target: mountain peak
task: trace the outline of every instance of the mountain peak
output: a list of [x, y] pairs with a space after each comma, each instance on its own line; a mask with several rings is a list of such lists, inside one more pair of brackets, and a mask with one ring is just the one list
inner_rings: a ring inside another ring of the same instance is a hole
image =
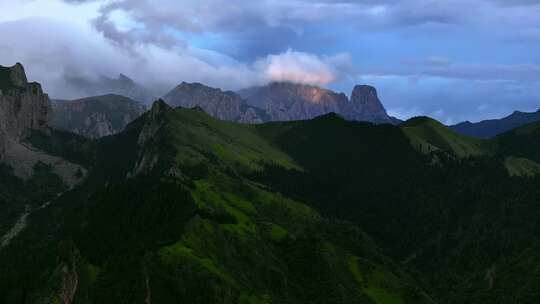
[[14, 88], [24, 88], [28, 83], [25, 71], [23, 65], [17, 62], [14, 66], [10, 67], [0, 67], [0, 90], [5, 91]]
[[154, 102], [150, 111], [152, 117], [153, 116], [157, 115], [161, 113], [167, 112], [173, 109], [173, 108], [166, 103], [163, 99], [159, 99]]
[[379, 98], [375, 87], [367, 85], [358, 85], [355, 86], [351, 95], [350, 104], [351, 109], [346, 114], [351, 118], [355, 120], [360, 120], [381, 123], [392, 122]]

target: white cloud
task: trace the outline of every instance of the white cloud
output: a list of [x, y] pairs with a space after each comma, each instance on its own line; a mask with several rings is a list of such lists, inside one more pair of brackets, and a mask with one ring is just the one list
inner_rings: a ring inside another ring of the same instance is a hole
[[164, 93], [182, 81], [205, 83], [209, 85], [229, 89], [238, 89], [254, 85], [260, 85], [270, 81], [291, 81], [322, 85], [338, 80], [351, 59], [346, 55], [323, 57], [290, 50], [282, 54], [270, 55], [253, 63], [242, 63], [217, 52], [187, 46], [183, 47], [163, 47], [153, 44], [139, 44], [127, 49], [110, 41], [94, 30], [89, 24], [81, 25], [40, 18], [33, 18], [10, 22], [0, 23], [0, 64], [5, 66], [20, 62], [24, 64], [30, 79], [41, 82], [50, 95], [57, 98], [70, 98], [81, 97], [77, 89], [67, 83], [66, 78], [76, 77], [91, 80], [102, 76], [115, 77], [120, 73], [125, 73], [140, 83]]
[[255, 65], [261, 72], [265, 81], [284, 81], [307, 84], [320, 85], [325, 85], [335, 82], [341, 78], [343, 71], [347, 71], [352, 66], [350, 54], [341, 54], [331, 57], [321, 57], [306, 53], [289, 50], [279, 55], [270, 55], [266, 58], [257, 62]]

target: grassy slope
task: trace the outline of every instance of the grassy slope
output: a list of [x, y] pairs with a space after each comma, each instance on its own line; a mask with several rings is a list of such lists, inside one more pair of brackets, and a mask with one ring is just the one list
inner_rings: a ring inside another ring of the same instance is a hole
[[[534, 261], [538, 258], [530, 244], [538, 239], [538, 225], [535, 218], [540, 210], [538, 179], [520, 178], [509, 179], [503, 163], [499, 158], [480, 155], [472, 158], [460, 158], [438, 155], [440, 161], [432, 165], [409, 145], [410, 139], [397, 128], [377, 127], [366, 124], [347, 122], [330, 116], [289, 126], [269, 125], [260, 126], [260, 134], [266, 134], [310, 174], [304, 174], [269, 168], [260, 179], [292, 197], [302, 197], [326, 214], [355, 222], [395, 258], [412, 269], [441, 303], [493, 303], [498, 295], [506, 294], [504, 303], [534, 303], [539, 294], [530, 293], [530, 287], [537, 283]], [[493, 268], [497, 283], [489, 290], [486, 277]], [[518, 262], [522, 252], [528, 252], [526, 260]], [[528, 266], [531, 270], [518, 275]], [[361, 281], [363, 276], [355, 276]]]
[[[63, 267], [74, 264], [80, 275], [80, 287], [76, 294], [75, 303], [142, 303], [150, 292], [153, 303], [328, 303], [430, 303], [429, 299], [397, 264], [388, 259], [366, 235], [350, 223], [327, 219], [300, 201], [278, 193], [249, 177], [271, 165], [301, 173], [302, 168], [289, 156], [261, 136], [256, 127], [216, 121], [200, 111], [179, 109], [164, 114], [164, 123], [149, 147], [140, 150], [158, 156], [159, 161], [153, 169], [137, 177], [125, 180], [126, 172], [135, 165], [137, 152], [137, 135], [144, 126], [144, 117], [135, 122], [126, 132], [97, 142], [94, 170], [87, 183], [65, 195], [31, 218], [31, 226], [5, 250], [0, 252], [0, 260], [8, 262], [0, 265], [0, 299], [7, 303], [18, 303], [23, 297], [32, 301], [58, 299]], [[42, 252], [38, 257], [30, 257], [19, 252]], [[24, 290], [38, 291], [27, 294]]]
[[495, 147], [492, 141], [460, 135], [433, 119], [425, 117], [416, 117], [404, 123], [399, 126], [410, 139], [413, 146], [424, 153], [429, 153], [433, 151], [444, 151], [452, 153], [461, 158], [465, 157], [485, 155], [490, 155], [494, 154]]

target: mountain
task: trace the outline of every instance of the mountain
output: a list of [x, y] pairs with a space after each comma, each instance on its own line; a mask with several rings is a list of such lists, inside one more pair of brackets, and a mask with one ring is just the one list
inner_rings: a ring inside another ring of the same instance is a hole
[[247, 99], [248, 103], [263, 109], [268, 113], [271, 121], [278, 121], [301, 120], [308, 119], [323, 115], [331, 112], [340, 113], [347, 101], [347, 97], [343, 94], [338, 94], [326, 89], [313, 86], [296, 84], [284, 82], [275, 82], [265, 86], [243, 90], [239, 92], [243, 97]]
[[27, 180], [33, 177], [37, 168], [48, 167], [62, 178], [63, 182], [71, 186], [77, 183], [84, 171], [82, 167], [60, 158], [56, 157], [37, 149], [27, 142], [28, 138], [37, 133], [50, 134], [49, 125], [52, 118], [51, 100], [43, 91], [40, 84], [33, 82], [28, 82], [23, 66], [18, 62], [14, 67], [0, 67], [0, 161], [3, 165], [7, 165], [14, 175]]
[[187, 83], [183, 82], [163, 97], [163, 100], [173, 107], [179, 107], [190, 108], [199, 107], [212, 116], [222, 120], [246, 123], [260, 123], [266, 120], [266, 115], [259, 109], [250, 106], [236, 93], [229, 91], [223, 91], [219, 89], [209, 87], [199, 83]]
[[242, 90], [238, 93], [246, 98], [249, 104], [264, 109], [270, 117], [270, 121], [278, 121], [301, 120], [309, 119], [329, 113], [337, 113], [350, 120], [367, 121], [378, 123], [393, 123], [396, 121], [389, 117], [386, 112], [379, 99], [375, 88], [368, 86], [356, 86], [353, 91], [350, 102], [345, 94], [341, 93], [336, 93], [330, 90], [314, 86], [290, 83], [286, 82], [276, 82], [260, 87], [256, 87]]
[[458, 158], [487, 157], [495, 157], [504, 160], [504, 164], [510, 175], [515, 176], [534, 176], [540, 174], [540, 156], [537, 151], [540, 151], [540, 123], [535, 123], [519, 128], [500, 135], [492, 139], [481, 139], [459, 134], [435, 120], [427, 117], [416, 117], [401, 124], [400, 127], [410, 140], [412, 146], [423, 153], [430, 154], [442, 152], [447, 153]]
[[417, 147], [421, 151], [428, 153], [432, 151], [443, 151], [450, 152], [459, 157], [467, 157], [493, 154], [495, 143], [489, 141], [461, 135], [457, 133], [435, 120], [427, 117], [417, 117], [407, 121], [400, 125], [400, 127], [410, 139], [413, 146]]
[[[540, 302], [538, 264], [540, 260], [540, 177], [532, 169], [540, 160], [540, 126], [535, 122], [485, 141], [458, 134], [431, 118], [418, 117], [397, 126], [347, 120], [333, 112], [309, 120], [247, 124], [218, 120], [200, 108], [174, 108], [160, 100], [118, 134], [93, 140], [45, 126], [29, 130], [21, 139], [9, 134], [11, 141], [30, 146], [34, 151], [87, 168], [77, 183], [68, 186], [48, 164], [36, 163], [32, 176], [24, 180], [13, 173], [17, 163], [3, 161], [0, 167], [0, 303], [285, 303], [289, 304], [326, 303], [400, 303], [485, 304], [536, 303]], [[10, 93], [31, 94], [24, 89], [11, 90], [18, 81], [0, 82]]]
[[137, 83], [126, 75], [120, 74], [117, 79], [104, 76], [99, 77], [97, 80], [90, 80], [78, 77], [71, 77], [67, 79], [67, 83], [84, 96], [95, 96], [111, 94], [124, 96], [145, 104], [151, 104], [155, 99], [156, 94], [155, 94], [150, 90]]
[[123, 130], [127, 124], [133, 121], [145, 111], [145, 107], [140, 103], [124, 96], [116, 95], [105, 95], [69, 101], [57, 101], [53, 102], [54, 118], [52, 122], [52, 126], [91, 138], [98, 138], [115, 134]]
[[172, 108], [162, 101], [157, 101], [151, 110], [129, 125], [124, 132], [98, 140], [90, 158], [96, 160], [84, 184], [52, 200], [48, 206], [31, 214], [25, 227], [0, 250], [0, 279], [0, 300], [6, 303], [39, 303], [44, 302], [77, 303], [276, 303], [411, 303], [434, 303], [409, 273], [385, 254], [370, 237], [354, 224], [326, 217], [302, 201], [275, 191], [270, 184], [262, 183], [261, 173], [269, 166], [303, 173], [302, 167], [266, 136], [278, 126], [259, 127], [216, 120], [199, 109]]
[[528, 113], [516, 111], [511, 115], [501, 119], [487, 120], [476, 123], [466, 122], [451, 126], [453, 130], [461, 134], [482, 138], [490, 138], [527, 124], [540, 121], [540, 109], [536, 112], [532, 113]]
[[366, 121], [378, 123], [394, 123], [395, 119], [389, 117], [379, 98], [376, 90], [374, 87], [365, 85], [360, 85], [354, 87], [351, 97], [349, 105], [341, 114], [347, 119], [359, 121]]

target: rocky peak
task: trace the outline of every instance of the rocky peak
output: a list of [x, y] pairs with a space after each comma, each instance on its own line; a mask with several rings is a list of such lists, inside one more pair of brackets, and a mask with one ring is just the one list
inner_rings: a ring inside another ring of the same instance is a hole
[[162, 98], [165, 102], [174, 107], [192, 108], [199, 107], [210, 115], [218, 119], [238, 122], [253, 123], [257, 123], [262, 122], [262, 118], [257, 116], [257, 111], [248, 106], [244, 99], [236, 93], [229, 91], [223, 91], [220, 89], [209, 87], [200, 83], [189, 83], [183, 82]]
[[286, 82], [273, 82], [265, 86], [252, 88], [240, 91], [240, 93], [247, 99], [249, 104], [260, 107], [266, 111], [270, 117], [270, 120], [278, 121], [297, 120], [309, 119], [329, 113], [333, 112], [340, 113], [348, 101], [347, 96], [343, 94], [339, 94], [327, 89], [316, 86]]
[[358, 85], [355, 86], [351, 95], [350, 104], [350, 109], [344, 114], [347, 118], [355, 120], [368, 121], [379, 123], [390, 122], [391, 120], [378, 96], [377, 91], [374, 87], [367, 85]]
[[0, 67], [0, 88], [3, 91], [7, 91], [14, 88], [24, 88], [28, 83], [24, 69], [24, 68], [19, 62], [12, 67]]
[[152, 107], [149, 113], [150, 117], [153, 118], [160, 116], [164, 113], [165, 113], [170, 111], [174, 109], [168, 105], [163, 99], [159, 99], [153, 103]]
[[8, 136], [15, 140], [20, 140], [27, 136], [31, 130], [36, 130], [46, 132], [52, 117], [52, 112], [51, 103], [47, 95], [43, 93], [40, 83], [28, 83], [26, 75], [23, 66], [18, 63], [12, 67], [0, 67], [0, 133], [0, 137], [4, 137]]

